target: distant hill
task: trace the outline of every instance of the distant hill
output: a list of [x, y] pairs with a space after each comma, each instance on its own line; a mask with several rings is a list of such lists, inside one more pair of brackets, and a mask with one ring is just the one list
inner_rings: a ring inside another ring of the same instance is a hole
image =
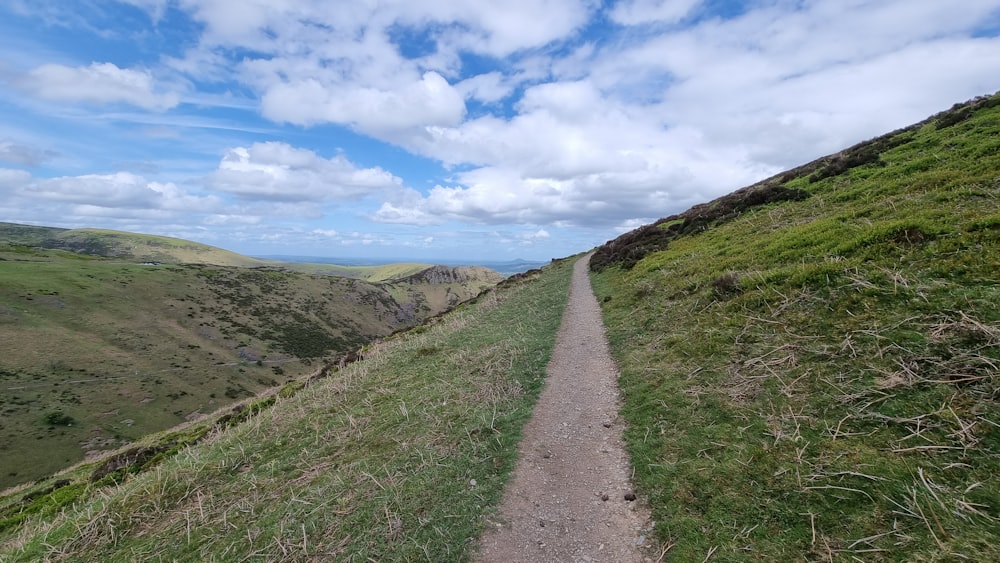
[[94, 256], [141, 262], [172, 264], [204, 264], [247, 267], [269, 265], [266, 261], [248, 257], [212, 246], [176, 238], [99, 229], [63, 229], [0, 223], [0, 242], [67, 251]]

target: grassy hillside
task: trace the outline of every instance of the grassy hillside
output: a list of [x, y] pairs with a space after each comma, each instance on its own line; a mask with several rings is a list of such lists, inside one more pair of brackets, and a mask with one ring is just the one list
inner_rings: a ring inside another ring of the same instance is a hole
[[34, 561], [46, 558], [103, 561], [150, 560], [232, 561], [258, 557], [265, 560], [412, 561], [452, 561], [465, 559], [474, 547], [486, 513], [499, 502], [504, 480], [512, 468], [518, 436], [540, 388], [567, 297], [571, 262], [552, 264], [543, 275], [522, 276], [435, 321], [364, 349], [363, 358], [294, 394], [284, 392], [269, 401], [259, 401], [240, 412], [247, 420], [224, 431], [194, 425], [176, 433], [143, 440], [145, 455], [122, 453], [121, 462], [156, 466], [137, 475], [107, 474], [89, 465], [0, 498], [0, 560]]
[[[667, 561], [1000, 561], [1000, 291], [1000, 96], [963, 104], [913, 127], [864, 143], [625, 235], [597, 250], [593, 280], [622, 372], [623, 412], [639, 492], [649, 500]], [[462, 560], [467, 558], [511, 468], [518, 435], [536, 397], [566, 299], [571, 265], [559, 261], [539, 272], [515, 279], [450, 314], [365, 349], [362, 359], [294, 394], [294, 385], [274, 398], [257, 400], [213, 425], [201, 423], [144, 441], [99, 466], [86, 465], [0, 498], [0, 559], [145, 560]], [[212, 267], [222, 287], [244, 287], [239, 271]], [[440, 270], [428, 275], [444, 283], [450, 274]], [[150, 467], [132, 476], [128, 467]]]
[[[32, 480], [129, 443], [146, 434], [179, 424], [309, 373], [377, 338], [416, 324], [478, 294], [502, 279], [499, 274], [474, 270], [460, 280], [406, 284], [405, 288], [337, 277], [302, 274], [272, 267], [244, 268], [202, 265], [138, 264], [73, 252], [0, 245], [0, 440], [0, 488]], [[225, 257], [214, 250], [201, 257]]]
[[1000, 96], [961, 105], [913, 127], [876, 139], [628, 234], [602, 247], [596, 257], [595, 289], [603, 305], [613, 350], [621, 366], [628, 445], [634, 460], [639, 489], [649, 497], [661, 538], [675, 560], [776, 561], [1000, 561], [1000, 310]]

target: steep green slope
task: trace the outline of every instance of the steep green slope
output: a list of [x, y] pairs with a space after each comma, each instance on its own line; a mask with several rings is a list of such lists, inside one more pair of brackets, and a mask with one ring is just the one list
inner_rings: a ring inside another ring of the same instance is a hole
[[[249, 407], [240, 414], [248, 420], [223, 432], [193, 426], [178, 434], [145, 441], [146, 456], [131, 453], [119, 458], [156, 467], [127, 478], [117, 487], [96, 467], [86, 466], [0, 499], [0, 561], [33, 561], [45, 558], [102, 561], [162, 560], [229, 561], [259, 558], [266, 560], [381, 561], [459, 561], [467, 558], [483, 525], [483, 515], [498, 503], [504, 481], [512, 468], [518, 436], [540, 388], [567, 297], [571, 262], [556, 262], [542, 275], [521, 276], [430, 323], [365, 348], [361, 359], [294, 394], [281, 393], [272, 408]], [[170, 457], [148, 454], [181, 449]], [[182, 447], [201, 435], [198, 445]]]
[[613, 351], [621, 365], [628, 441], [640, 490], [649, 497], [662, 541], [676, 560], [1000, 561], [1000, 308], [1000, 96], [958, 106], [923, 123], [852, 148], [609, 242], [596, 255], [595, 289], [603, 306]]
[[[329, 276], [306, 275], [277, 268], [244, 268], [198, 265], [144, 265], [74, 253], [7, 246], [0, 255], [0, 488], [36, 479], [88, 457], [99, 455], [147, 434], [199, 416], [292, 379], [299, 378], [377, 338], [414, 325], [478, 294], [503, 278], [495, 272], [470, 271], [460, 280], [425, 281], [400, 287]], [[214, 251], [202, 257], [221, 257]]]

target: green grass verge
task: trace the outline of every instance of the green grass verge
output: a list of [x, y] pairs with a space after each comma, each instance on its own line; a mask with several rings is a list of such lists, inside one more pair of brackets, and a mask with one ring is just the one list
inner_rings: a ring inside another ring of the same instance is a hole
[[616, 265], [594, 275], [595, 291], [602, 302], [613, 353], [620, 364], [628, 442], [640, 491], [648, 495], [661, 541], [677, 561], [921, 561], [1000, 561], [1000, 334], [1000, 229], [1000, 108], [994, 102], [954, 122], [927, 123], [860, 166], [838, 168], [829, 174], [783, 178], [788, 187], [808, 191], [809, 198], [755, 207], [701, 231], [675, 238], [635, 262], [630, 271]]
[[364, 359], [294, 394], [291, 389], [271, 407], [252, 415], [243, 423], [214, 434], [115, 487], [92, 487], [54, 510], [27, 517], [20, 525], [0, 533], [0, 559], [14, 561], [65, 558], [77, 560], [177, 560], [226, 561], [260, 558], [267, 560], [409, 561], [416, 560], [455, 561], [467, 559], [475, 547], [485, 514], [498, 504], [505, 479], [514, 465], [517, 440], [540, 390], [567, 297], [572, 264], [568, 261], [549, 266], [545, 275], [516, 280], [427, 325], [365, 348]]

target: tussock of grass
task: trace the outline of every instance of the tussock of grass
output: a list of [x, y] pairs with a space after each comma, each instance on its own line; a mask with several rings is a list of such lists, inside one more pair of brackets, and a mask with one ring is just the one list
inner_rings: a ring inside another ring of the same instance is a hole
[[995, 226], [1000, 204], [1000, 98], [994, 97], [957, 116], [946, 114], [882, 140], [874, 152], [856, 148], [857, 159], [828, 161], [833, 168], [806, 167], [777, 179], [789, 187], [808, 191], [809, 199], [768, 204], [669, 241], [665, 250], [645, 253], [630, 270], [612, 266], [595, 275], [595, 289], [603, 305], [613, 351], [621, 365], [628, 441], [640, 490], [648, 493], [661, 539], [677, 560], [752, 560], [885, 561], [1000, 560], [1000, 338], [1000, 233]]
[[449, 561], [466, 559], [478, 536], [483, 515], [498, 503], [504, 482], [514, 463], [516, 443], [540, 388], [566, 300], [571, 264], [558, 262], [542, 277], [514, 282], [419, 329], [364, 347], [362, 359], [286, 398], [279, 397], [274, 407], [254, 412], [241, 424], [211, 433], [199, 444], [185, 449], [146, 472], [126, 477], [121, 485], [90, 489], [78, 501], [66, 504], [60, 513], [29, 517], [20, 527], [0, 534], [0, 559], [16, 561], [66, 557], [81, 560], [175, 560], [226, 561], [260, 558], [267, 560], [420, 560]]

